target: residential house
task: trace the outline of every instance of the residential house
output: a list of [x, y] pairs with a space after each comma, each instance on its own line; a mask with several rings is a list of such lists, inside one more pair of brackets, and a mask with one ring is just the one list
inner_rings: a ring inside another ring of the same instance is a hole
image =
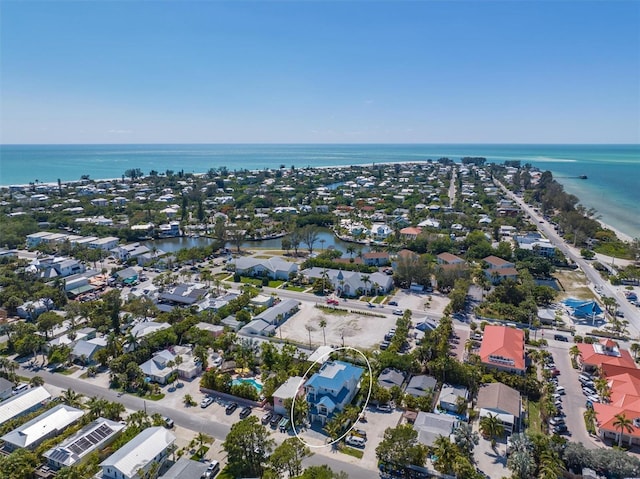
[[378, 385], [386, 389], [390, 389], [395, 386], [401, 388], [404, 382], [405, 378], [404, 374], [396, 369], [392, 368], [385, 368], [380, 374], [378, 378]]
[[159, 294], [158, 299], [159, 303], [157, 306], [161, 311], [168, 312], [177, 307], [187, 307], [195, 304], [205, 298], [208, 293], [208, 290], [200, 285], [181, 284], [174, 287], [172, 291]]
[[413, 427], [418, 433], [418, 441], [422, 444], [428, 447], [434, 446], [436, 439], [441, 436], [451, 439], [453, 432], [459, 423], [458, 419], [452, 416], [444, 414], [438, 414], [420, 411], [417, 415]]
[[276, 328], [284, 322], [299, 310], [300, 302], [292, 299], [286, 299], [259, 314], [250, 322], [239, 331], [239, 334], [246, 335], [252, 335], [269, 336], [274, 334]]
[[100, 464], [103, 479], [139, 479], [141, 471], [146, 474], [154, 464], [162, 467], [173, 447], [176, 438], [173, 433], [160, 426], [145, 429]]
[[332, 269], [327, 269], [314, 267], [300, 272], [309, 280], [321, 279], [326, 276], [327, 280], [339, 296], [345, 296], [354, 297], [364, 293], [377, 290], [381, 295], [391, 290], [393, 286], [393, 279], [389, 276], [385, 274], [377, 272], [369, 274], [365, 274], [357, 272]]
[[406, 228], [402, 228], [399, 232], [402, 239], [406, 241], [410, 241], [415, 240], [422, 230], [420, 227], [407, 227]]
[[84, 265], [78, 261], [74, 259], [64, 259], [58, 262], [53, 262], [52, 266], [58, 274], [59, 277], [67, 277], [76, 274], [84, 273], [85, 269]]
[[111, 250], [117, 246], [119, 242], [119, 238], [115, 237], [106, 237], [104, 238], [100, 238], [95, 240], [88, 244], [89, 248], [97, 249], [101, 249], [107, 251]]
[[519, 431], [522, 412], [522, 402], [520, 394], [518, 391], [501, 383], [488, 383], [481, 386], [478, 392], [476, 404], [479, 409], [479, 417], [481, 418], [490, 415], [497, 416], [504, 428], [504, 430], [508, 435]]
[[208, 477], [206, 472], [207, 470], [208, 464], [191, 459], [183, 456], [174, 463], [159, 479], [202, 479]]
[[103, 337], [86, 340], [80, 340], [76, 342], [70, 354], [70, 359], [73, 361], [77, 361], [85, 365], [95, 364], [95, 354], [101, 349], [105, 348], [107, 345], [107, 340]]
[[374, 240], [379, 241], [385, 240], [387, 237], [393, 233], [393, 229], [385, 224], [373, 224], [370, 231], [371, 232], [371, 236]]
[[390, 260], [388, 252], [366, 252], [368, 253], [363, 253], [362, 258], [365, 265], [372, 266], [385, 266], [390, 264]]
[[411, 378], [406, 388], [405, 393], [415, 397], [424, 397], [433, 394], [436, 388], [437, 384], [437, 380], [433, 377], [426, 375], [416, 375]]
[[[149, 335], [161, 330], [168, 329], [172, 326], [167, 323], [159, 323], [152, 321], [146, 321], [144, 322], [140, 322], [134, 325], [129, 332], [128, 336], [135, 338], [139, 340]], [[128, 353], [135, 348], [135, 344], [130, 344], [126, 349]]]
[[309, 406], [309, 418], [312, 423], [317, 421], [324, 425], [334, 414], [343, 410], [352, 401], [360, 387], [360, 379], [364, 371], [363, 369], [341, 361], [327, 361], [322, 366], [320, 370], [316, 373], [305, 383], [304, 388], [307, 402]]
[[437, 258], [437, 264], [442, 265], [462, 265], [466, 264], [466, 260], [448, 252], [444, 252], [437, 255], [436, 260]]
[[[192, 356], [190, 348], [185, 347], [175, 346], [173, 352], [167, 349], [154, 353], [152, 358], [140, 365], [142, 372], [152, 381], [161, 384], [166, 384], [170, 376], [175, 372], [182, 378], [187, 379], [191, 379], [196, 376], [201, 372], [201, 364]], [[176, 356], [181, 356], [182, 360], [181, 364], [176, 363]], [[173, 362], [173, 366], [169, 365]]]
[[80, 463], [91, 453], [103, 449], [116, 439], [126, 426], [122, 423], [103, 418], [98, 418], [58, 445], [46, 451], [43, 455], [50, 467], [56, 470], [66, 467], [70, 467]]
[[444, 384], [441, 389], [437, 404], [440, 409], [454, 413], [459, 413], [462, 404], [466, 406], [468, 399], [468, 391], [466, 387], [459, 385]]
[[163, 238], [170, 237], [175, 237], [180, 236], [181, 232], [180, 231], [180, 223], [176, 221], [171, 222], [166, 224], [160, 224], [158, 227], [158, 233], [159, 237]]
[[202, 322], [198, 322], [195, 326], [202, 331], [208, 333], [214, 337], [218, 337], [222, 335], [224, 331], [224, 326], [220, 325], [215, 325], [210, 323]]
[[139, 243], [132, 243], [120, 246], [115, 248], [110, 251], [114, 257], [123, 262], [130, 260], [128, 259], [136, 258], [151, 251], [148, 247]]
[[139, 276], [139, 274], [137, 270], [133, 268], [125, 268], [125, 269], [115, 272], [112, 276], [117, 282], [123, 284], [128, 285], [132, 285], [137, 283]]
[[265, 276], [274, 280], [288, 280], [291, 274], [297, 273], [298, 267], [296, 263], [286, 261], [278, 257], [273, 257], [269, 259], [262, 259], [250, 257], [239, 257], [234, 262], [236, 272], [242, 275], [257, 277]]
[[493, 282], [491, 283], [497, 284], [506, 279], [517, 279], [518, 273], [515, 268], [515, 264], [498, 257], [492, 255], [483, 259], [487, 266], [484, 270], [485, 276]]
[[529, 233], [522, 236], [515, 236], [514, 239], [519, 249], [531, 251], [538, 256], [553, 258], [555, 255], [556, 248], [548, 239], [544, 238], [538, 233]]
[[482, 364], [488, 367], [502, 371], [524, 375], [526, 369], [524, 349], [524, 332], [518, 329], [504, 326], [488, 325], [484, 328], [484, 333], [479, 353]]
[[290, 415], [290, 410], [285, 407], [285, 402], [287, 399], [291, 399], [302, 393], [303, 378], [299, 376], [293, 376], [286, 380], [273, 394], [273, 404], [275, 413], [287, 417]]
[[84, 411], [64, 404], [61, 404], [52, 408], [41, 414], [17, 428], [12, 430], [0, 438], [5, 444], [5, 448], [11, 451], [18, 449], [33, 449], [45, 440], [58, 435], [67, 428], [77, 422], [85, 413]]
[[12, 396], [13, 392], [14, 383], [4, 378], [0, 377], [0, 401], [2, 401]]

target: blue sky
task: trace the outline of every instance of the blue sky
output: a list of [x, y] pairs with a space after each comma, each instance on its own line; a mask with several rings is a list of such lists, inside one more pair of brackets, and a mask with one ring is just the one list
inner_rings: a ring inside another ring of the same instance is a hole
[[508, 2], [479, 1], [468, 2], [301, 1], [89, 2], [31, 2], [3, 1], [0, 5], [0, 143], [617, 143], [640, 143], [640, 1]]

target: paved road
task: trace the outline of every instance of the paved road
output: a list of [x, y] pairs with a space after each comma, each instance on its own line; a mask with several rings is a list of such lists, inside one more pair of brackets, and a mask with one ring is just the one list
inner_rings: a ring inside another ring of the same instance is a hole
[[[149, 414], [158, 413], [162, 415], [171, 417], [177, 425], [193, 431], [205, 433], [223, 442], [231, 427], [214, 421], [203, 421], [201, 417], [190, 414], [188, 409], [181, 410], [166, 406], [160, 402], [148, 401], [126, 394], [121, 396], [115, 391], [88, 383], [80, 379], [58, 374], [53, 374], [45, 370], [34, 371], [22, 368], [17, 373], [26, 377], [41, 376], [46, 383], [65, 390], [71, 389], [88, 397], [96, 396], [114, 402], [118, 402], [124, 405], [129, 410], [144, 410]], [[334, 471], [343, 471], [347, 473], [350, 479], [370, 479], [378, 475], [372, 471], [347, 462], [339, 461], [338, 456], [334, 458], [325, 455], [317, 454], [303, 461], [305, 465], [316, 465], [327, 464]], [[280, 442], [282, 438], [276, 434], [273, 438]]]
[[519, 197], [509, 190], [498, 180], [494, 180], [496, 185], [500, 187], [504, 192], [508, 196], [524, 211], [530, 216], [537, 225], [540, 231], [568, 258], [575, 262], [584, 273], [589, 281], [595, 286], [601, 287], [604, 295], [610, 297], [614, 297], [619, 305], [619, 310], [623, 312], [626, 318], [629, 322], [628, 328], [631, 336], [635, 338], [640, 337], [640, 313], [637, 308], [631, 305], [626, 299], [621, 291], [602, 278], [599, 273], [592, 265], [592, 263], [582, 258], [578, 249], [574, 248], [566, 243], [562, 237], [556, 232], [553, 226], [545, 220], [540, 214], [535, 212], [532, 207], [527, 204]]

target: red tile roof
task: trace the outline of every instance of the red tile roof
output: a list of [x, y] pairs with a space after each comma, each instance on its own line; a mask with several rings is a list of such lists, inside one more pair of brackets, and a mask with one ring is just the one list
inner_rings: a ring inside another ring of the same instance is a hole
[[[636, 418], [640, 418], [640, 407], [635, 406], [631, 407], [626, 407], [620, 408], [611, 404], [593, 403], [596, 414], [598, 427], [602, 430], [610, 431], [615, 433], [619, 433], [619, 430], [612, 424], [617, 421], [615, 415], [624, 414], [627, 418], [632, 420]], [[640, 428], [634, 426], [632, 432], [624, 431], [623, 436], [629, 437], [629, 435], [636, 437], [640, 437]]]
[[400, 230], [400, 234], [405, 235], [413, 235], [418, 236], [421, 232], [421, 228], [415, 227], [407, 227]]
[[[479, 354], [483, 363], [496, 366], [504, 366], [523, 371], [525, 370], [524, 347], [524, 332], [518, 329], [504, 326], [487, 325], [484, 330], [484, 334]], [[490, 359], [490, 356], [496, 356], [511, 360], [513, 361], [513, 365], [504, 365]]]
[[590, 344], [582, 343], [578, 343], [577, 346], [580, 351], [580, 360], [583, 365], [595, 368], [605, 365], [613, 365], [626, 367], [635, 369], [635, 363], [629, 352], [626, 350], [615, 348], [607, 353], [605, 341], [601, 343]]

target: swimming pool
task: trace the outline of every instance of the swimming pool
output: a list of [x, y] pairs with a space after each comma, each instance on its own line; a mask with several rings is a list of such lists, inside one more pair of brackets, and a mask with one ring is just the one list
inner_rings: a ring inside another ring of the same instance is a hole
[[264, 386], [260, 383], [254, 378], [238, 378], [232, 380], [232, 385], [236, 385], [244, 383], [248, 383], [252, 385], [259, 393], [261, 393]]

